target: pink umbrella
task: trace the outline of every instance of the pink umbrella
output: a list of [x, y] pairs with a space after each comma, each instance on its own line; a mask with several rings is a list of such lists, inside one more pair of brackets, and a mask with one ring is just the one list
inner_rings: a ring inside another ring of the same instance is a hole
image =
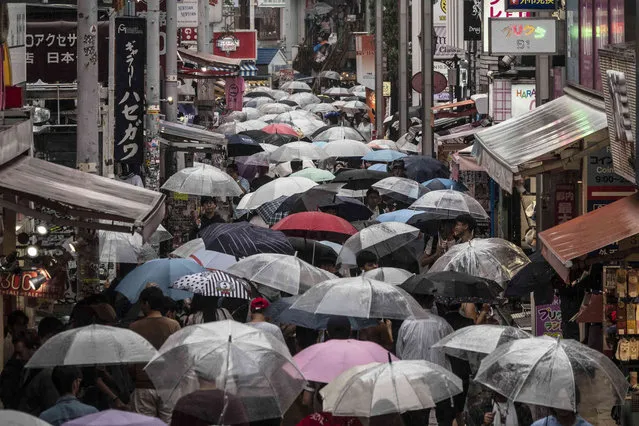
[[293, 127], [287, 124], [281, 123], [275, 123], [267, 126], [262, 129], [262, 131], [271, 134], [279, 134], [295, 136], [299, 137], [301, 135]]
[[390, 360], [399, 360], [381, 346], [373, 342], [354, 340], [355, 339], [340, 340], [336, 339], [313, 345], [303, 350], [294, 356], [294, 360], [306, 379], [322, 383], [328, 383], [345, 371], [355, 366], [378, 362], [388, 362], [390, 356]]

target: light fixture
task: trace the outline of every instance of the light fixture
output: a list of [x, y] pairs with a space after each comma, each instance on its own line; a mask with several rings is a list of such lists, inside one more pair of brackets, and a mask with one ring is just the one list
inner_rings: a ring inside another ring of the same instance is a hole
[[30, 278], [29, 283], [32, 290], [36, 290], [40, 289], [43, 284], [48, 280], [47, 276], [43, 273], [42, 272], [38, 272], [37, 276], [32, 278]]
[[48, 227], [43, 224], [41, 224], [36, 226], [36, 231], [39, 235], [44, 236], [48, 234]]
[[39, 252], [39, 251], [38, 247], [34, 246], [29, 246], [27, 249], [27, 254], [29, 257], [34, 258], [38, 256]]
[[208, 71], [207, 70], [207, 67], [201, 67], [201, 71], [204, 72]]
[[78, 255], [77, 254], [78, 249], [84, 244], [84, 240], [80, 237], [79, 239], [74, 241], [73, 238], [69, 238], [62, 243], [62, 248], [66, 250], [69, 253], [74, 256]]
[[17, 232], [21, 229], [23, 225], [21, 224], [19, 224], [15, 226], [15, 231]]

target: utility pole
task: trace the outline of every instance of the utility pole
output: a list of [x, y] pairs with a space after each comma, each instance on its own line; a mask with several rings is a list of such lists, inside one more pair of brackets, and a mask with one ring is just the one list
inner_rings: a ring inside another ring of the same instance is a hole
[[197, 48], [198, 52], [207, 53], [212, 53], [209, 46], [210, 36], [209, 37], [208, 12], [209, 0], [199, 0], [198, 5], [198, 29]]
[[375, 95], [376, 105], [375, 103], [376, 114], [375, 118], [376, 122], [376, 137], [379, 139], [383, 138], [384, 103], [383, 90], [383, 0], [376, 0], [376, 14], [375, 41], [376, 45], [375, 62]]
[[251, 30], [255, 30], [255, 0], [248, 0], [249, 6], [249, 29]]
[[432, 5], [431, 1], [425, 1], [422, 6], [422, 104], [423, 110], [422, 133], [422, 155], [435, 157], [434, 144], [433, 127], [431, 111], [433, 102], [433, 28]]
[[408, 55], [408, 0], [399, 0], [399, 28], [400, 32], [399, 37], [399, 108], [399, 132], [402, 136], [407, 132], [408, 122], [408, 73], [407, 69]]
[[[145, 140], [149, 142], [157, 136], [159, 125], [160, 97], [160, 61], [159, 38], [160, 0], [147, 0], [147, 13], [146, 18], [147, 32], [146, 63], [147, 61], [146, 76], [146, 91], [145, 95], [146, 103]], [[159, 176], [146, 176], [146, 187], [153, 190], [159, 190]], [[145, 147], [145, 155], [149, 161], [153, 161], [153, 159], [158, 153], [148, 151], [152, 143], [147, 143]]]
[[[166, 120], [170, 122], [176, 122], [178, 113], [177, 102], [178, 102], [177, 65], [177, 0], [166, 0], [167, 15], [166, 34], [166, 57], [165, 87], [165, 95], [167, 102], [164, 103]], [[171, 98], [172, 102], [168, 101]]]

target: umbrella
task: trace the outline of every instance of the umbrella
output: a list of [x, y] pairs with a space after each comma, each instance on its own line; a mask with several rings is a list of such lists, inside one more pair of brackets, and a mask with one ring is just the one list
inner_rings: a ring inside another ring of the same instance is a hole
[[[177, 300], [185, 299], [191, 296], [190, 293], [169, 288], [169, 285], [178, 279], [183, 276], [205, 271], [203, 267], [192, 261], [187, 259], [171, 259], [165, 258], [159, 259], [151, 260], [139, 266], [125, 276], [115, 289], [125, 296], [132, 303], [136, 303], [142, 290], [147, 287], [147, 284], [152, 283], [160, 287], [165, 295]], [[207, 229], [214, 225], [210, 225]]]
[[241, 133], [246, 134], [246, 132], [260, 131], [269, 124], [263, 119], [253, 119], [240, 123], [236, 124], [236, 129], [237, 133]]
[[298, 213], [308, 211], [310, 212], [319, 210], [334, 209], [337, 216], [350, 222], [354, 221], [367, 219], [371, 217], [372, 213], [369, 208], [360, 201], [353, 198], [336, 195], [337, 193], [315, 187], [304, 193], [291, 196], [280, 205], [278, 212]]
[[358, 85], [354, 86], [349, 89], [352, 95], [361, 96], [358, 94], [362, 94], [364, 95], [360, 95], [365, 97], [366, 91], [366, 86], [362, 85]]
[[336, 108], [339, 109], [348, 101], [344, 100], [338, 100], [330, 103]]
[[280, 232], [258, 227], [245, 222], [238, 222], [230, 224], [213, 224], [208, 226], [201, 231], [201, 236], [205, 243], [207, 249], [239, 257], [244, 257], [260, 253], [272, 253], [293, 254], [294, 250], [284, 235]]
[[[288, 196], [299, 193], [303, 193], [318, 184], [309, 179], [301, 177], [282, 177], [274, 180], [262, 186], [255, 192], [245, 195], [240, 201], [237, 207], [239, 209], [255, 209], [265, 203], [273, 200], [284, 195]], [[252, 195], [248, 199], [247, 195]]]
[[306, 379], [312, 381], [322, 383], [329, 383], [350, 368], [375, 362], [387, 362], [389, 358], [393, 361], [400, 360], [381, 346], [372, 342], [349, 339], [334, 339], [325, 342], [312, 345], [296, 354], [293, 359]]
[[[398, 177], [387, 177], [372, 185], [373, 188], [378, 190], [380, 194], [405, 204], [409, 204], [414, 202], [425, 194], [429, 192], [429, 190], [415, 181], [410, 179]], [[376, 151], [380, 153], [384, 151]]]
[[303, 142], [292, 142], [281, 146], [270, 155], [271, 161], [276, 163], [297, 160], [321, 160], [327, 157], [326, 153], [320, 148], [308, 142]]
[[232, 395], [217, 389], [207, 389], [193, 392], [180, 398], [173, 409], [171, 421], [173, 425], [190, 425], [197, 426], [217, 424], [224, 411], [228, 414], [233, 414], [232, 424], [239, 426], [249, 426], [249, 421], [246, 419], [244, 406], [240, 400]]
[[[325, 15], [329, 13], [333, 10], [332, 6], [324, 2], [318, 2], [310, 9], [309, 13], [316, 15]], [[330, 71], [328, 72], [332, 72], [334, 71]]]
[[426, 313], [410, 295], [399, 287], [380, 281], [361, 277], [342, 278], [325, 281], [314, 286], [296, 300], [290, 308], [317, 314], [323, 314], [347, 316], [366, 318], [410, 319], [423, 317]]
[[[340, 80], [341, 78], [340, 74], [338, 72], [328, 70], [330, 71], [321, 71], [319, 75], [320, 78], [324, 78], [334, 80]], [[327, 4], [325, 3], [321, 3], [325, 5]], [[316, 6], [317, 8], [317, 3]]]
[[403, 159], [407, 177], [417, 181], [421, 182], [436, 178], [447, 178], [450, 176], [450, 172], [444, 163], [431, 157], [423, 156], [409, 156]]
[[263, 149], [258, 142], [246, 135], [236, 134], [237, 135], [227, 136], [227, 146], [228, 156], [232, 157], [249, 156], [256, 153], [263, 152]]
[[451, 179], [437, 178], [423, 182], [422, 185], [431, 190], [441, 190], [450, 189], [465, 192], [469, 189], [461, 183], [455, 181]]
[[199, 239], [202, 243], [202, 248], [189, 255], [188, 258], [194, 261], [205, 268], [210, 269], [215, 269], [225, 271], [230, 266], [236, 263], [237, 261], [236, 257], [227, 254], [205, 249], [203, 241]]
[[271, 226], [288, 215], [288, 212], [280, 212], [279, 209], [284, 202], [290, 197], [287, 196], [281, 196], [272, 201], [267, 202], [263, 204], [256, 209], [255, 210], [267, 226]]
[[349, 96], [351, 95], [347, 88], [339, 87], [333, 87], [324, 91], [323, 94], [329, 96], [338, 97], [345, 96]]
[[504, 293], [505, 297], [518, 297], [529, 296], [531, 292], [535, 291], [535, 301], [539, 304], [543, 304], [540, 300], [548, 291], [552, 289], [552, 283], [558, 276], [555, 270], [546, 260], [540, 250], [529, 256], [530, 263], [519, 270], [512, 278], [509, 282]]
[[279, 147], [288, 143], [295, 142], [301, 142], [299, 141], [307, 142], [311, 142], [305, 138], [300, 138], [297, 134], [296, 136], [284, 134], [272, 134], [265, 138], [263, 142]]
[[478, 303], [494, 303], [498, 298], [503, 289], [496, 282], [482, 278], [473, 276], [462, 272], [448, 271], [444, 272], [431, 272], [413, 276], [400, 285], [401, 288], [412, 294], [422, 294], [435, 296], [440, 301], [444, 303], [459, 303], [463, 302]]
[[[287, 123], [291, 124], [297, 119], [316, 119], [316, 116], [309, 112], [305, 110], [301, 110], [292, 110], [288, 112], [284, 112], [277, 115], [273, 120], [273, 122], [278, 123]], [[322, 121], [322, 123], [321, 127], [324, 125]]]
[[282, 231], [288, 235], [314, 239], [324, 239], [340, 241], [344, 241], [350, 236], [356, 234], [357, 230], [349, 223], [345, 220], [337, 216], [326, 213], [316, 212], [302, 212], [289, 215], [274, 225], [271, 229]]
[[349, 101], [342, 105], [341, 109], [346, 112], [350, 112], [355, 113], [365, 111], [369, 111], [370, 107], [366, 104], [365, 103], [358, 100], [353, 100], [355, 101]]
[[450, 249], [433, 264], [429, 271], [433, 272], [452, 271], [464, 272], [471, 275], [495, 281], [504, 287], [520, 269], [531, 262], [521, 249], [515, 245], [505, 240], [497, 238], [477, 239], [465, 243], [457, 244]]
[[299, 108], [299, 104], [293, 100], [287, 99], [288, 95], [288, 93], [284, 98], [278, 101], [279, 103], [283, 104], [288, 105], [294, 108]]
[[261, 105], [259, 108], [260, 113], [265, 114], [279, 114], [294, 110], [294, 107], [286, 104], [277, 102], [267, 104]]
[[161, 225], [159, 225], [155, 232], [151, 235], [149, 242], [152, 244], [159, 244], [165, 241], [169, 241], [173, 238], [172, 234]]
[[196, 166], [185, 168], [170, 177], [161, 188], [168, 191], [201, 196], [229, 196], [231, 197], [243, 195], [243, 191], [231, 176], [212, 165], [200, 164]]
[[294, 256], [283, 255], [279, 254], [257, 254], [243, 259], [228, 269], [230, 273], [262, 285], [294, 295], [307, 290], [316, 284], [327, 280], [336, 278], [336, 276], [324, 270], [315, 267]]
[[25, 368], [44, 368], [65, 365], [98, 365], [148, 363], [157, 353], [154, 347], [141, 335], [126, 328], [114, 327], [94, 324], [61, 332], [47, 340], [33, 355], [26, 364]]
[[[327, 261], [334, 264], [334, 263], [337, 258], [341, 245], [325, 241], [320, 242], [320, 241], [299, 237], [288, 237], [288, 240], [296, 251], [298, 257], [311, 264], [317, 266], [319, 261]], [[331, 245], [334, 244], [339, 247], [336, 252], [335, 248]]]
[[241, 122], [246, 121], [247, 117], [247, 116], [244, 112], [240, 111], [232, 111], [222, 117], [223, 122]]
[[[410, 133], [407, 133], [397, 139], [396, 144], [399, 151], [406, 153], [421, 154], [421, 145], [417, 137], [413, 138], [409, 138]], [[421, 132], [418, 132], [417, 135], [421, 136]]]
[[[263, 132], [261, 129], [269, 124], [262, 122], [259, 123], [264, 125], [258, 128], [260, 129], [252, 130], [246, 130], [238, 132], [238, 134], [245, 135], [261, 143], [264, 142], [264, 139], [271, 135], [267, 134], [269, 133]], [[252, 121], [248, 121], [242, 124], [245, 125], [246, 123], [250, 123]], [[254, 121], [260, 121], [258, 120], [251, 120]]]
[[63, 426], [166, 426], [166, 423], [155, 417], [151, 417], [127, 411], [122, 411], [111, 409], [88, 415], [63, 423]]
[[418, 238], [420, 231], [416, 227], [400, 223], [391, 222], [377, 224], [363, 229], [356, 234], [350, 237], [344, 244], [339, 258], [343, 259], [342, 253], [349, 252], [356, 255], [362, 251], [369, 251], [377, 255], [378, 258], [390, 254], [396, 250]]
[[[292, 169], [291, 160], [286, 162], [278, 163], [272, 167], [272, 173], [276, 176], [283, 177], [287, 177], [292, 173]], [[302, 169], [307, 168], [314, 168], [316, 167], [312, 160], [301, 160], [302, 164]]]
[[316, 114], [319, 113], [324, 114], [334, 112], [338, 111], [337, 110], [333, 105], [325, 103], [322, 103], [318, 104], [311, 104], [304, 107], [304, 109]]
[[312, 88], [307, 84], [303, 82], [299, 81], [293, 81], [285, 83], [280, 87], [284, 90], [291, 92], [312, 92]]
[[388, 167], [387, 164], [377, 163], [379, 164], [374, 164], [371, 166], [367, 168], [367, 170], [376, 171], [386, 172], [388, 171]]
[[574, 340], [553, 338], [546, 336], [515, 340], [498, 347], [482, 361], [474, 380], [514, 401], [575, 412], [577, 408], [577, 390], [580, 392], [581, 406], [608, 409], [613, 405], [623, 404], [628, 388], [628, 383], [619, 369], [607, 356]]
[[357, 140], [362, 141], [362, 142], [366, 141], [365, 137], [360, 134], [355, 128], [339, 125], [329, 126], [318, 129], [312, 136], [313, 141], [331, 141], [344, 139]]
[[[156, 357], [144, 368], [161, 397], [166, 401], [175, 401], [181, 397], [188, 385], [199, 387], [194, 381], [194, 376], [201, 380], [215, 383], [215, 387], [242, 401], [245, 409], [242, 415], [250, 421], [255, 421], [282, 417], [295, 400], [303, 388], [305, 380], [297, 368], [286, 346], [273, 336], [256, 328], [228, 320], [185, 327], [169, 337]], [[232, 417], [237, 414], [228, 410], [223, 410], [224, 416], [214, 424], [232, 424], [236, 422]]]
[[294, 94], [287, 96], [286, 100], [294, 101], [302, 108], [307, 105], [312, 104], [320, 103], [321, 99], [311, 93], [294, 93]]
[[427, 193], [423, 196], [415, 201], [410, 207], [412, 209], [427, 212], [430, 219], [448, 220], [453, 219], [462, 214], [468, 214], [478, 220], [487, 220], [489, 216], [479, 202], [470, 196], [461, 192], [453, 190], [435, 190]]
[[363, 169], [358, 169], [346, 170], [342, 169], [340, 172], [336, 173], [336, 177], [333, 181], [333, 183], [346, 183], [342, 188], [354, 190], [366, 190], [379, 181], [392, 175], [388, 174], [390, 173]]
[[352, 225], [359, 231], [360, 231], [371, 226], [381, 223], [381, 222], [376, 219], [373, 219], [369, 220], [361, 220], [352, 222]]
[[[213, 270], [191, 275], [184, 276], [172, 284], [172, 288], [187, 291], [204, 296], [210, 296], [236, 298], [243, 299], [251, 299], [250, 290], [250, 285], [245, 281], [222, 271]], [[232, 266], [233, 265], [229, 265], [229, 270]]]
[[403, 269], [391, 267], [381, 267], [367, 271], [362, 274], [363, 277], [385, 282], [391, 284], [395, 285], [399, 285], [403, 283], [408, 279], [415, 275], [412, 273]]
[[448, 355], [466, 360], [469, 360], [470, 353], [486, 355], [491, 353], [499, 346], [514, 340], [523, 339], [532, 337], [530, 334], [516, 327], [483, 324], [464, 327], [443, 338], [432, 347], [441, 349]]
[[257, 108], [262, 105], [270, 103], [274, 102], [273, 101], [272, 97], [262, 96], [260, 97], [250, 98], [244, 101], [244, 107], [248, 107]]
[[[408, 155], [389, 149], [381, 149], [383, 150], [372, 151], [367, 154], [361, 159], [365, 161], [389, 163], [402, 158], [406, 157]], [[370, 147], [370, 144], [367, 145]]]
[[368, 146], [374, 149], [383, 150], [393, 150], [397, 151], [399, 149], [398, 148], [395, 142], [391, 140], [383, 139], [375, 139], [368, 143]]
[[171, 257], [187, 258], [196, 252], [200, 250], [205, 248], [203, 240], [200, 238], [196, 238], [198, 239], [191, 240], [183, 244], [176, 249], [170, 253]]
[[259, 112], [258, 109], [251, 107], [243, 107], [242, 112], [246, 113], [247, 120], [255, 120], [262, 116], [262, 113]]
[[[419, 228], [423, 231], [429, 229], [430, 221], [426, 213], [417, 210], [405, 209], [395, 210], [395, 211], [379, 215], [376, 219], [381, 223], [388, 222], [398, 222], [407, 224]], [[433, 231], [436, 232], [437, 228]]]
[[366, 144], [359, 141], [345, 139], [343, 140], [337, 140], [329, 143], [323, 148], [328, 157], [361, 157], [372, 151]]
[[290, 177], [304, 177], [318, 183], [323, 182], [332, 181], [335, 177], [330, 171], [321, 169], [313, 168], [308, 168], [301, 170], [290, 175]]
[[29, 414], [18, 411], [10, 410], [6, 410], [2, 409], [4, 410], [0, 410], [0, 417], [4, 423], [8, 426], [51, 426], [50, 424], [36, 417]]
[[344, 373], [320, 391], [323, 398], [323, 409], [337, 416], [371, 417], [394, 413], [401, 413], [432, 408], [439, 402], [452, 399], [454, 395], [460, 394], [463, 390], [462, 380], [449, 371], [432, 362], [417, 360], [403, 360], [383, 363], [373, 363], [352, 368]]
[[99, 254], [100, 262], [129, 263], [137, 264], [141, 254], [144, 243], [141, 235], [137, 233], [129, 234], [129, 233], [109, 231], [98, 230], [99, 244]]
[[305, 135], [311, 134], [324, 125], [323, 121], [321, 121], [314, 117], [309, 113], [312, 116], [303, 117], [299, 117], [293, 118], [290, 123], [294, 128], [298, 129]]
[[294, 128], [287, 124], [281, 123], [277, 123], [275, 124], [271, 124], [263, 128], [262, 131], [272, 134], [284, 134], [294, 136], [299, 136], [298, 131], [294, 129]]
[[245, 98], [267, 97], [271, 99], [275, 99], [272, 95], [272, 94], [267, 91], [262, 91], [256, 90], [258, 91], [251, 91], [247, 92], [242, 96]]

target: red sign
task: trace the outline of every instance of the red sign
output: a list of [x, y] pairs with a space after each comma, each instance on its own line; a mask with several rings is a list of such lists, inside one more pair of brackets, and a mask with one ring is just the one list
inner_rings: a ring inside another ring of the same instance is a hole
[[180, 40], [183, 42], [193, 41], [197, 41], [197, 28], [195, 27], [193, 28], [180, 28]]
[[[215, 32], [213, 35], [213, 54], [235, 59], [248, 60], [257, 60], [257, 32], [248, 30], [249, 31], [238, 31], [231, 33], [225, 33]], [[230, 36], [236, 38], [236, 43], [235, 50], [225, 51], [229, 45], [226, 42], [221, 45], [218, 41], [230, 40]]]
[[[55, 274], [52, 278], [46, 270], [38, 270], [36, 271], [26, 271], [16, 274], [6, 274], [0, 275], [0, 294], [50, 299], [54, 300], [62, 297], [64, 293], [66, 281], [66, 273]], [[33, 289], [30, 284], [30, 279], [37, 277], [40, 272], [45, 274], [49, 279], [42, 284], [37, 290]]]

